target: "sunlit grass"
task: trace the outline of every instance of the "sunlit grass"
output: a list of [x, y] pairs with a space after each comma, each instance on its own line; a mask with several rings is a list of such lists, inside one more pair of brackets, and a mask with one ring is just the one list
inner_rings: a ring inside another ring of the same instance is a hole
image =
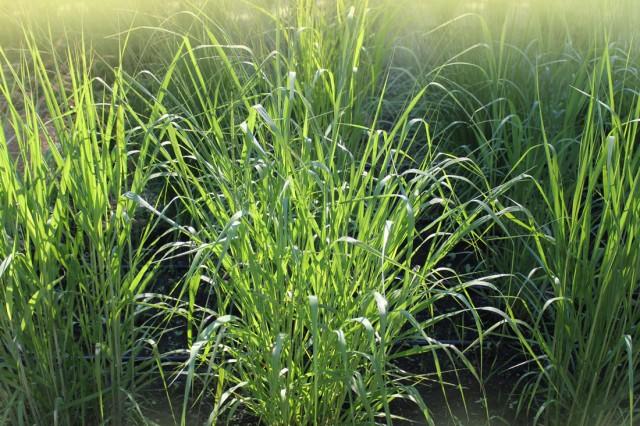
[[[465, 407], [470, 404], [460, 377], [471, 377], [484, 393], [488, 366], [515, 370], [512, 401], [520, 420], [543, 425], [635, 424], [638, 413], [640, 222], [638, 127], [640, 114], [638, 59], [633, 30], [640, 18], [630, 2], [598, 0], [557, 4], [543, 1], [395, 2], [373, 0], [217, 2], [171, 2], [159, 11], [155, 3], [28, 2], [3, 14], [0, 88], [0, 424], [149, 424], [149, 390], [160, 391], [175, 424], [191, 424], [195, 408], [212, 424], [391, 424], [406, 416], [432, 424], [446, 423], [453, 413], [421, 397], [424, 387], [453, 388]], [[495, 407], [482, 408], [488, 424]], [[420, 359], [421, 372], [406, 367]]]

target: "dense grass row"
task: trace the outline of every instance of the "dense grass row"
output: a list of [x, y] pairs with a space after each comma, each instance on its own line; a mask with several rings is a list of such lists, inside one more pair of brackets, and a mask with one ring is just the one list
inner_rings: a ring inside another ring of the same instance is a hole
[[[60, 25], [26, 9], [4, 18], [0, 90], [0, 424], [152, 424], [153, 406], [163, 405], [172, 424], [392, 424], [406, 417], [436, 425], [465, 421], [457, 412], [432, 405], [433, 388], [470, 406], [463, 376], [478, 382], [486, 422], [585, 425], [636, 424], [638, 412], [640, 236], [640, 57], [631, 32], [640, 19], [630, 1], [551, 5], [542, 1], [516, 5], [505, 2], [409, 3], [366, 0], [227, 2], [173, 3], [156, 16], [151, 4], [136, 4], [104, 20], [105, 11], [88, 3], [74, 16], [60, 4], [45, 6], [64, 18]], [[512, 419], [494, 416], [489, 377], [507, 370], [518, 375], [511, 387]]]

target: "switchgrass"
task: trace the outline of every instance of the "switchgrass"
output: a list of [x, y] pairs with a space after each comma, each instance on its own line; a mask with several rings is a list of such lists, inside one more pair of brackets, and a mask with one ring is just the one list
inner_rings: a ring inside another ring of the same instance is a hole
[[[165, 117], [172, 122], [163, 135], [160, 167], [168, 178], [169, 192], [176, 195], [179, 228], [187, 239], [174, 246], [193, 258], [182, 292], [188, 298], [187, 337], [192, 349], [184, 370], [188, 392], [196, 382], [211, 388], [203, 394], [213, 401], [212, 420], [242, 409], [266, 424], [327, 424], [392, 422], [391, 401], [402, 398], [416, 402], [429, 422], [434, 421], [413, 385], [426, 378], [406, 374], [396, 362], [409, 355], [433, 356], [435, 378], [443, 381], [441, 364], [466, 366], [477, 376], [475, 369], [457, 346], [439, 342], [435, 326], [465, 313], [473, 318], [470, 334], [481, 343], [485, 333], [469, 293], [478, 287], [495, 293], [490, 279], [473, 280], [441, 267], [446, 256], [463, 242], [473, 251], [476, 241], [502, 214], [497, 198], [509, 185], [484, 192], [462, 175], [472, 175], [483, 182], [478, 167], [468, 159], [436, 154], [425, 121], [412, 117], [413, 109], [422, 99], [423, 91], [407, 104], [398, 120], [386, 131], [376, 129], [385, 94], [381, 89], [376, 110], [357, 105], [371, 96], [367, 91], [379, 65], [350, 54], [334, 57], [336, 52], [352, 52], [365, 38], [366, 1], [353, 8], [338, 8], [348, 16], [335, 19], [343, 44], [324, 52], [320, 26], [304, 27], [311, 36], [320, 33], [317, 44], [303, 39], [289, 40], [285, 55], [272, 54], [262, 59], [249, 47], [220, 46], [216, 36], [208, 31], [208, 45], [193, 46], [187, 38], [166, 68], [170, 71], [157, 81], [168, 90]], [[214, 296], [203, 311], [194, 301], [204, 286], [212, 289]], [[434, 307], [448, 298], [457, 309], [444, 315]], [[203, 95], [213, 74], [217, 83], [214, 99]], [[299, 64], [335, 65], [310, 72]], [[289, 37], [290, 29], [278, 27], [275, 39]], [[235, 60], [227, 51], [242, 50], [243, 60]], [[158, 98], [148, 98], [148, 110], [160, 104]], [[183, 423], [189, 399], [185, 396], [182, 412]], [[458, 200], [457, 191], [475, 196]], [[409, 156], [416, 146], [422, 158]], [[216, 56], [197, 56], [207, 49]]]
[[[611, 58], [606, 50], [595, 71], [590, 77], [590, 91], [578, 94], [587, 98], [583, 130], [572, 152], [578, 158], [570, 173], [563, 172], [561, 157], [552, 141], [546, 140], [544, 145], [549, 173], [547, 195], [543, 195], [548, 211], [549, 222], [542, 232], [546, 238], [538, 240], [538, 252], [545, 280], [536, 282], [545, 303], [530, 301], [533, 306], [538, 306], [534, 337], [545, 367], [527, 386], [528, 404], [541, 393], [542, 397], [536, 417], [552, 424], [633, 424], [638, 400], [638, 349], [636, 344], [640, 311], [637, 302], [640, 259], [640, 250], [636, 240], [638, 233], [638, 133], [639, 100], [637, 92], [633, 92], [631, 105], [621, 103], [613, 79]], [[602, 98], [601, 86], [608, 89]]]
[[[135, 217], [135, 204], [121, 197], [126, 190], [140, 191], [146, 180], [143, 164], [150, 160], [145, 139], [134, 155], [129, 152], [129, 141], [136, 132], [129, 128], [122, 103], [123, 86], [119, 75], [113, 87], [103, 87], [88, 75], [89, 59], [69, 49], [67, 58], [45, 59], [33, 44], [28, 44], [18, 63], [10, 63], [4, 53], [0, 88], [4, 105], [0, 149], [1, 196], [0, 271], [1, 329], [0, 362], [0, 418], [3, 424], [74, 424], [80, 419], [87, 422], [123, 424], [135, 402], [132, 398], [138, 385], [149, 380], [148, 370], [134, 361], [151, 343], [149, 330], [136, 321], [134, 298], [144, 291], [153, 274], [155, 254], [145, 252], [150, 223], [141, 227], [138, 241], [131, 238]], [[63, 76], [58, 68], [63, 62], [67, 71]]]
[[[536, 348], [533, 360], [543, 368], [525, 376], [520, 408], [536, 422], [547, 424], [632, 424], [637, 410], [637, 350], [632, 343], [637, 339], [638, 251], [633, 243], [626, 245], [637, 233], [634, 217], [639, 204], [635, 194], [637, 177], [637, 51], [630, 38], [608, 43], [612, 30], [604, 41], [589, 36], [585, 47], [575, 32], [566, 32], [566, 43], [559, 48], [527, 46], [526, 50], [505, 42], [509, 21], [505, 21], [500, 40], [487, 39], [489, 54], [483, 77], [470, 87], [461, 86], [470, 73], [442, 82], [457, 91], [456, 107], [462, 110], [463, 126], [469, 129], [475, 144], [470, 153], [485, 169], [492, 184], [523, 172], [531, 176], [530, 185], [525, 179], [508, 194], [529, 211], [528, 220], [534, 220], [539, 224], [532, 233], [517, 226], [505, 245], [495, 238], [490, 253], [513, 252], [513, 256], [503, 256], [491, 261], [496, 269], [514, 272], [514, 279], [504, 293], [522, 298], [511, 307], [531, 326], [531, 338], [524, 344]], [[473, 69], [486, 61], [481, 57], [455, 65]], [[546, 37], [540, 33], [534, 42], [543, 43]]]
[[[481, 194], [470, 200], [457, 200], [454, 188], [470, 184], [454, 173], [459, 170], [478, 172], [469, 161], [440, 155], [414, 162], [405, 152], [419, 137], [407, 138], [411, 108], [389, 133], [361, 127], [362, 142], [352, 148], [340, 144], [341, 127], [349, 124], [336, 123], [335, 139], [311, 131], [313, 123], [293, 121], [292, 116], [309, 117], [304, 98], [295, 88], [305, 83], [296, 81], [279, 101], [275, 96], [249, 108], [246, 118], [224, 140], [201, 132], [168, 132], [164, 153], [172, 187], [180, 194], [181, 211], [187, 212], [192, 231], [188, 234], [193, 263], [185, 279], [191, 307], [201, 285], [214, 290], [213, 310], [190, 318], [188, 331], [194, 340], [186, 378], [193, 383], [197, 376], [194, 363], [208, 366], [200, 380], [217, 381], [211, 392], [226, 384], [233, 391], [225, 401], [232, 406], [240, 405], [266, 424], [316, 424], [369, 423], [380, 417], [391, 423], [390, 401], [406, 397], [418, 403], [429, 420], [427, 407], [411, 385], [418, 379], [403, 373], [393, 361], [409, 355], [427, 354], [439, 365], [444, 354], [474, 369], [457, 347], [440, 343], [434, 326], [466, 311], [476, 317], [475, 336], [484, 336], [468, 292], [477, 287], [495, 292], [489, 280], [466, 280], [452, 271], [437, 268], [458, 243], [466, 241], [473, 248], [474, 240], [500, 212], [494, 212], [490, 203], [499, 193]], [[449, 314], [434, 314], [434, 305], [449, 297], [458, 308]], [[183, 129], [196, 127], [184, 116], [175, 125]], [[409, 350], [401, 345], [417, 338], [425, 342]], [[224, 409], [222, 395], [217, 394], [215, 417]], [[419, 248], [425, 254], [418, 260], [411, 253]], [[431, 215], [427, 224], [416, 221], [422, 215]]]
[[[506, 244], [495, 238], [490, 253], [510, 252], [512, 256], [498, 256], [490, 261], [497, 270], [514, 272], [514, 279], [504, 293], [521, 297], [510, 310], [530, 323], [532, 337], [525, 342], [535, 348], [533, 360], [543, 368], [524, 376], [520, 408], [541, 424], [633, 424], [637, 408], [637, 341], [638, 250], [632, 240], [637, 233], [636, 212], [639, 204], [637, 198], [637, 50], [631, 37], [619, 37], [610, 43], [618, 27], [596, 26], [605, 35], [589, 36], [574, 29], [565, 31], [561, 45], [547, 45], [547, 35], [539, 31], [529, 45], [522, 45], [508, 32], [517, 19], [505, 20], [499, 38], [486, 33], [493, 28], [480, 18], [481, 35], [475, 37], [486, 42], [464, 54], [469, 59], [441, 69], [444, 94], [450, 94], [474, 145], [465, 149], [483, 166], [492, 185], [524, 172], [533, 178], [513, 187], [509, 196], [526, 207], [532, 219], [540, 224], [531, 232], [516, 226]], [[612, 8], [612, 16], [630, 8]], [[450, 126], [450, 115], [445, 115], [445, 125]], [[475, 70], [456, 73], [456, 69]]]
[[[192, 424], [191, 409], [206, 409], [209, 424], [390, 424], [406, 417], [436, 425], [446, 421], [421, 390], [452, 387], [465, 408], [469, 402], [461, 374], [478, 382], [487, 424], [493, 417], [485, 392], [487, 367], [519, 360], [513, 397], [521, 420], [539, 424], [601, 425], [638, 423], [639, 244], [638, 57], [632, 30], [640, 20], [630, 2], [598, 0], [551, 5], [543, 0], [516, 5], [500, 0], [449, 3], [367, 0], [216, 1], [174, 2], [156, 14], [145, 1], [117, 11], [117, 21], [103, 20], [104, 7], [92, 6], [59, 24], [24, 12], [19, 34], [0, 35], [10, 48], [1, 50], [0, 104], [0, 424], [149, 424], [148, 388], [165, 392], [172, 422]], [[178, 263], [188, 265], [170, 278], [160, 272]], [[486, 348], [509, 348], [490, 362]]]

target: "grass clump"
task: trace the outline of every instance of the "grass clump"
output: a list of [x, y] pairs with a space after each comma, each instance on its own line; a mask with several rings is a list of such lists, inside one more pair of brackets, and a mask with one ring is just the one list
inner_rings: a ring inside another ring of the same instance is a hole
[[[171, 132], [166, 147], [167, 168], [178, 193], [189, 188], [190, 194], [181, 198], [182, 210], [188, 212], [193, 228], [189, 249], [194, 255], [193, 265], [185, 280], [191, 298], [201, 285], [213, 287], [215, 314], [225, 316], [224, 336], [219, 339], [207, 336], [216, 329], [216, 316], [208, 310], [193, 323], [201, 332], [194, 334], [194, 347], [201, 351], [212, 375], [231, 384], [235, 396], [229, 403], [240, 403], [267, 424], [316, 423], [323, 424], [373, 422], [380, 416], [391, 422], [390, 401], [402, 397], [415, 400], [429, 414], [412, 385], [417, 380], [404, 374], [392, 361], [420, 353], [436, 357], [447, 355], [471, 366], [457, 347], [438, 342], [435, 324], [464, 312], [475, 315], [468, 293], [473, 287], [492, 288], [488, 281], [468, 281], [438, 267], [447, 254], [459, 243], [473, 240], [495, 213], [489, 206], [489, 199], [497, 194], [480, 194], [473, 200], [458, 200], [453, 189], [468, 184], [453, 171], [474, 168], [467, 160], [441, 156], [413, 162], [404, 149], [417, 142], [417, 136], [407, 138], [409, 108], [391, 132], [362, 129], [362, 143], [351, 150], [325, 135], [306, 133], [310, 123], [297, 123], [287, 116], [291, 108], [305, 108], [300, 94], [292, 92], [278, 103], [255, 104], [236, 131], [235, 142], [207, 137], [208, 150], [194, 149], [186, 134]], [[456, 313], [432, 316], [435, 304], [446, 297], [459, 304]], [[412, 349], [402, 348], [402, 344], [417, 337], [425, 343]], [[429, 212], [433, 219], [427, 223], [418, 223], [416, 218]], [[420, 245], [425, 255], [420, 260], [411, 255]], [[478, 321], [475, 336], [483, 334]], [[225, 351], [215, 350], [222, 343]]]
[[[562, 172], [558, 153], [550, 141], [545, 141], [549, 178], [548, 196], [543, 195], [549, 210], [549, 224], [539, 241], [538, 254], [547, 280], [539, 283], [546, 302], [529, 301], [538, 308], [535, 336], [545, 368], [527, 388], [529, 396], [544, 395], [537, 416], [551, 423], [582, 424], [633, 424], [636, 403], [638, 356], [637, 346], [639, 313], [637, 302], [638, 268], [640, 264], [640, 251], [635, 240], [638, 234], [638, 150], [637, 144], [639, 107], [637, 95], [630, 111], [625, 109], [614, 94], [610, 55], [605, 54], [591, 80], [590, 94], [582, 93], [588, 100], [583, 131], [573, 151], [578, 159], [572, 174]], [[609, 88], [609, 96], [602, 100], [598, 88], [604, 82]]]
[[[119, 76], [113, 87], [96, 90], [97, 82], [88, 75], [89, 64], [70, 49], [65, 62], [68, 75], [48, 72], [43, 57], [32, 43], [18, 64], [10, 63], [4, 55], [0, 89], [5, 106], [0, 148], [0, 223], [1, 291], [0, 398], [2, 402], [0, 417], [5, 424], [72, 424], [76, 421], [126, 423], [126, 409], [138, 384], [149, 380], [146, 369], [137, 365], [135, 358], [149, 347], [150, 332], [135, 319], [134, 299], [142, 292], [153, 275], [153, 254], [146, 253], [144, 242], [148, 229], [142, 229], [138, 247], [131, 238], [135, 217], [135, 204], [121, 197], [125, 190], [142, 188], [147, 177], [142, 166], [150, 158], [145, 143], [134, 157], [129, 153], [130, 131], [122, 102], [124, 89]], [[55, 83], [68, 77], [71, 84], [66, 87]]]

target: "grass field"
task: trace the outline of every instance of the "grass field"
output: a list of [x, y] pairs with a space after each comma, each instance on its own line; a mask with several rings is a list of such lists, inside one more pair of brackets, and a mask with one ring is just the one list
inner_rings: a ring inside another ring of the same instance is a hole
[[29, 1], [19, 5], [0, 0], [0, 311], [0, 425], [188, 425], [211, 424], [299, 425], [421, 424], [636, 425], [640, 414], [640, 88], [639, 9], [633, 0], [475, 0], [327, 0]]

